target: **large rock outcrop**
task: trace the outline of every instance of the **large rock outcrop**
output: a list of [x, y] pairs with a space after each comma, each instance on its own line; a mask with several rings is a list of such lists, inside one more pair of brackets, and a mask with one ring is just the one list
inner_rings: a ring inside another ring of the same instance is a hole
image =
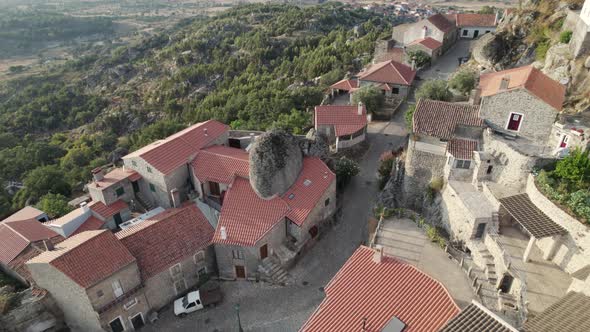
[[259, 197], [266, 199], [285, 193], [293, 184], [296, 180], [301, 170], [303, 162], [303, 154], [299, 145], [298, 139], [293, 136], [282, 131], [272, 131], [260, 135], [255, 141], [250, 151], [249, 158], [250, 162], [249, 179], [252, 187]]

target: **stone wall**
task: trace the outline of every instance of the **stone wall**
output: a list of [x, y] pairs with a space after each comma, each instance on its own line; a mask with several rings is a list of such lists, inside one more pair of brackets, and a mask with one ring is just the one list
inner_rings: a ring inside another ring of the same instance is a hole
[[[136, 287], [141, 284], [141, 278], [137, 263], [133, 262], [105, 279], [90, 287], [86, 290], [87, 296], [94, 308], [99, 309], [110, 303], [116, 299], [113, 288], [112, 283], [118, 280], [124, 292], [126, 292]], [[103, 296], [98, 296], [100, 290]]]
[[289, 233], [296, 238], [297, 242], [302, 244], [308, 241], [311, 237], [308, 231], [311, 227], [318, 225], [321, 229], [320, 223], [330, 218], [334, 213], [337, 207], [336, 196], [336, 180], [334, 180], [318, 201], [316, 205], [310, 213], [307, 218], [301, 226], [301, 227], [294, 224], [290, 223], [289, 228]]
[[[126, 331], [133, 330], [131, 319], [140, 314], [147, 325], [147, 317], [150, 310], [150, 304], [147, 300], [143, 292], [139, 291], [134, 295], [115, 305], [100, 315], [103, 331], [111, 331], [109, 323], [119, 318], [123, 325]], [[125, 307], [127, 303], [128, 307]]]
[[461, 202], [456, 192], [450, 185], [446, 185], [442, 192], [441, 213], [442, 221], [443, 225], [453, 240], [459, 240], [465, 242], [470, 239], [473, 231], [473, 226], [472, 221], [470, 218], [470, 213]]
[[[562, 243], [557, 250], [555, 255], [552, 261], [558, 265], [568, 273], [573, 273], [589, 264], [588, 259], [588, 254], [590, 251], [590, 232], [589, 227], [583, 224], [568, 214], [552, 202], [540, 192], [535, 185], [533, 176], [529, 175], [526, 188], [526, 192], [533, 203], [555, 222], [565, 228], [568, 232], [568, 234], [563, 235], [561, 239]], [[537, 240], [537, 246], [544, 252], [550, 252], [553, 240], [550, 238]]]
[[563, 31], [569, 30], [573, 32], [572, 37], [569, 44], [570, 50], [575, 57], [585, 56], [590, 50], [590, 36], [588, 32], [588, 27], [586, 23], [581, 19], [579, 13], [569, 10], [565, 21], [562, 28]]
[[339, 137], [338, 142], [338, 146], [337, 144], [338, 149], [344, 149], [349, 148], [355, 145], [364, 141], [366, 137], [366, 136], [365, 132], [363, 134], [355, 138], [347, 140], [341, 140]]
[[[36, 297], [32, 292], [33, 288], [30, 288], [15, 294], [17, 297], [18, 305], [0, 316], [0, 330], [4, 332], [21, 332], [44, 331], [50, 329], [55, 331], [66, 327], [63, 318], [63, 314], [58, 308], [50, 294], [46, 293]], [[0, 294], [3, 294], [3, 288], [0, 288]], [[13, 290], [5, 290], [11, 292]]]
[[500, 128], [506, 130], [511, 112], [517, 113], [522, 115], [520, 127], [516, 134], [523, 137], [527, 138], [540, 145], [545, 145], [548, 139], [551, 128], [557, 116], [557, 111], [540, 99], [523, 89], [505, 91], [495, 95], [481, 98], [480, 116]]

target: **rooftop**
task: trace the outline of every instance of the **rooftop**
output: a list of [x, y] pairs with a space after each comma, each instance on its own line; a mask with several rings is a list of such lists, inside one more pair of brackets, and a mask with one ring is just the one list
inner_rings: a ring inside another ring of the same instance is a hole
[[448, 32], [455, 28], [455, 25], [450, 21], [443, 15], [441, 14], [436, 14], [427, 18], [427, 20], [443, 32]]
[[196, 205], [191, 203], [184, 207], [169, 209], [149, 219], [118, 232], [116, 236], [137, 260], [143, 279], [146, 280], [162, 271], [194, 254], [198, 251], [207, 247], [211, 242], [214, 233], [214, 229], [205, 218]]
[[473, 303], [462, 310], [461, 313], [447, 323], [439, 332], [508, 332], [519, 332], [515, 328], [511, 326], [498, 316], [474, 300]]
[[346, 91], [353, 91], [359, 88], [357, 79], [344, 79], [331, 85], [330, 88], [335, 89]]
[[103, 203], [99, 201], [95, 201], [88, 204], [88, 207], [95, 213], [103, 218], [107, 219], [127, 208], [129, 208], [128, 204], [122, 200], [118, 200], [108, 206]]
[[199, 152], [196, 157], [191, 163], [192, 168], [196, 177], [202, 182], [212, 181], [219, 183], [230, 184], [235, 176], [249, 177], [249, 153], [240, 149], [221, 146], [213, 146], [204, 149]]
[[161, 173], [166, 175], [181, 166], [189, 162], [190, 158], [195, 155], [198, 151], [211, 143], [228, 131], [228, 126], [212, 119], [208, 121], [199, 123], [189, 127], [164, 139], [159, 140], [125, 156], [122, 158], [140, 157], [156, 169]]
[[523, 329], [526, 332], [552, 332], [557, 331], [580, 332], [585, 332], [590, 331], [590, 321], [588, 318], [588, 308], [590, 308], [590, 298], [582, 293], [570, 292], [565, 296], [544, 311], [531, 318], [524, 324]]
[[530, 199], [528, 194], [524, 193], [499, 199], [500, 202], [507, 211], [530, 235], [538, 239], [566, 233], [567, 231], [542, 212]]
[[411, 265], [390, 257], [383, 256], [380, 262], [374, 261], [375, 250], [361, 245], [353, 254], [325, 288], [326, 297], [301, 329], [300, 332], [321, 331], [360, 331], [364, 319], [367, 331], [381, 331], [394, 317], [406, 326], [403, 332], [420, 332], [438, 331], [445, 323], [458, 314], [460, 310], [443, 286], [438, 282]]
[[109, 172], [109, 173], [105, 174], [103, 179], [99, 181], [93, 181], [87, 185], [90, 186], [88, 187], [105, 189], [120, 182], [121, 181], [126, 179], [130, 179], [130, 181], [135, 181], [142, 177], [136, 171], [128, 169], [120, 168], [115, 168]]
[[347, 105], [324, 105], [315, 107], [315, 126], [323, 125], [334, 126], [335, 135], [340, 137], [341, 136], [350, 135], [364, 128], [367, 124], [367, 113], [364, 104], [362, 107], [362, 112], [359, 116], [358, 110], [358, 106], [354, 105], [353, 106]]
[[3, 220], [2, 222], [17, 221], [32, 219], [36, 219], [36, 218], [45, 214], [44, 212], [34, 207], [30, 206], [25, 206], [25, 207], [13, 214]]
[[418, 39], [409, 44], [410, 45], [420, 44], [429, 49], [434, 50], [435, 50], [441, 47], [442, 43], [430, 37], [419, 39]]
[[483, 127], [484, 123], [479, 117], [479, 106], [475, 105], [420, 99], [416, 105], [416, 109], [413, 116], [413, 129], [414, 133], [437, 137], [441, 139], [449, 140], [453, 138], [457, 126], [460, 125], [475, 127]]
[[455, 159], [469, 160], [473, 159], [473, 151], [476, 151], [478, 148], [478, 142], [474, 140], [461, 139], [457, 138], [453, 138], [448, 142], [447, 146], [447, 150]]
[[390, 60], [374, 64], [359, 73], [358, 76], [359, 80], [381, 83], [404, 85], [412, 85], [414, 79], [416, 75], [416, 71], [412, 70], [409, 66]]
[[27, 262], [27, 264], [49, 264], [66, 275], [80, 286], [85, 289], [110, 276], [124, 267], [134, 262], [135, 259], [123, 244], [108, 230], [99, 230], [95, 231], [86, 231], [71, 237], [56, 245], [54, 250], [45, 252]]
[[496, 27], [496, 14], [488, 14], [466, 13], [457, 13], [456, 16], [456, 25], [459, 27]]
[[78, 234], [85, 231], [98, 230], [99, 230], [104, 226], [104, 222], [93, 216], [91, 216], [74, 231], [71, 236]]
[[[520, 67], [493, 73], [489, 73], [481, 75], [479, 85], [482, 97], [489, 96], [504, 92], [523, 88], [552, 107], [557, 111], [561, 111], [565, 96], [565, 86], [553, 80], [531, 65]], [[501, 84], [503, 80], [508, 80], [508, 85], [506, 89], [501, 89]]]

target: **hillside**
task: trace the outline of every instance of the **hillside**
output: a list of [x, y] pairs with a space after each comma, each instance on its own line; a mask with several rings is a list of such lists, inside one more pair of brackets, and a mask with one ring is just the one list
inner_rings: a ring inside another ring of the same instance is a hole
[[22, 77], [4, 83], [0, 88], [0, 182], [23, 181], [25, 187], [12, 196], [5, 192], [0, 192], [0, 217], [27, 203], [34, 204], [49, 192], [67, 196], [80, 190], [89, 177], [91, 168], [116, 160], [122, 155], [147, 143], [177, 130], [187, 124], [214, 118], [240, 129], [263, 129], [279, 127], [298, 133], [310, 125], [308, 110], [320, 102], [326, 86], [341, 78], [348, 71], [357, 70], [369, 61], [375, 40], [389, 33], [391, 25], [378, 15], [338, 4], [325, 4], [320, 6], [302, 8], [283, 5], [250, 5], [237, 7], [212, 18], [197, 17], [187, 20], [165, 32], [127, 46], [93, 48], [76, 59], [37, 75]]

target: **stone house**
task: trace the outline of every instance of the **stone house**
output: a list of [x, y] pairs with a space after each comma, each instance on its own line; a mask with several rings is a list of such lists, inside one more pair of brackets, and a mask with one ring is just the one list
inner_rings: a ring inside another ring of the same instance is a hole
[[523, 139], [521, 144], [528, 144], [546, 146], [553, 125], [565, 99], [565, 87], [559, 83], [553, 80], [531, 65], [487, 74], [481, 75], [478, 89], [475, 93], [480, 96], [473, 99], [480, 104], [480, 116], [485, 120], [487, 125], [495, 131]]
[[[410, 43], [405, 47], [405, 51], [408, 53], [415, 51], [421, 51], [427, 54], [431, 59], [431, 63], [435, 62], [442, 54], [442, 48], [443, 44], [431, 37], [427, 37], [418, 39]], [[405, 63], [412, 63], [412, 59], [405, 55]]]
[[[174, 200], [184, 201], [194, 189], [190, 180], [188, 163], [194, 158], [200, 149], [213, 145], [226, 145], [228, 140], [228, 127], [220, 122], [210, 120], [189, 127], [164, 139], [159, 140], [123, 157], [125, 169], [134, 170], [142, 176], [137, 185], [133, 188], [138, 199], [148, 206], [148, 210], [152, 207], [160, 206], [166, 208], [174, 206]], [[172, 193], [174, 189], [175, 198]]]
[[552, 154], [556, 156], [561, 157], [569, 151], [577, 148], [583, 151], [588, 149], [590, 146], [590, 141], [589, 137], [590, 133], [590, 124], [582, 118], [577, 116], [563, 116], [560, 120], [554, 123], [550, 135], [548, 144], [551, 149], [554, 149]]
[[453, 15], [456, 26], [459, 30], [458, 34], [459, 38], [474, 39], [478, 38], [478, 37], [487, 33], [495, 32], [499, 17], [499, 11], [495, 14], [460, 13]]
[[136, 258], [143, 285], [143, 290], [151, 309], [158, 310], [191, 289], [207, 280], [210, 274], [216, 275], [215, 253], [211, 245], [214, 229], [194, 203], [190, 202], [181, 208], [171, 208], [149, 219], [118, 232], [116, 236], [129, 251]]
[[316, 131], [325, 134], [333, 151], [337, 152], [341, 149], [351, 147], [362, 142], [366, 139], [366, 135], [368, 116], [365, 106], [360, 102], [357, 106], [325, 105], [314, 107], [314, 127]]
[[108, 206], [119, 200], [129, 203], [135, 198], [134, 194], [139, 185], [138, 181], [142, 178], [140, 174], [132, 170], [124, 168], [115, 168], [106, 174], [104, 174], [104, 169], [100, 167], [92, 170], [93, 180], [87, 187], [90, 195], [93, 201], [99, 201]]
[[[46, 227], [34, 217], [44, 216], [44, 213], [33, 208], [28, 208], [28, 213], [26, 210], [11, 216], [0, 223], [0, 270], [26, 285], [33, 284], [29, 271], [25, 268], [25, 262], [63, 240], [63, 237]], [[32, 219], [19, 220], [19, 219], [33, 217]], [[29, 214], [33, 209], [37, 211]]]
[[429, 37], [441, 43], [442, 45], [442, 53], [444, 53], [457, 41], [457, 30], [454, 23], [441, 14], [436, 14], [414, 23], [403, 24], [393, 27], [392, 38], [398, 46], [406, 46], [417, 40], [429, 38]]
[[49, 218], [46, 213], [34, 207], [30, 206], [25, 206], [25, 207], [4, 219], [2, 222], [18, 221], [34, 219], [40, 222], [45, 222], [49, 220]]
[[150, 307], [143, 293], [139, 268], [136, 260], [120, 241], [109, 230], [85, 231], [66, 239], [51, 250], [43, 253], [27, 262], [27, 266], [35, 282], [49, 292], [63, 312], [68, 325], [72, 330], [95, 331], [109, 331], [118, 332], [130, 329], [137, 329], [144, 325]]

